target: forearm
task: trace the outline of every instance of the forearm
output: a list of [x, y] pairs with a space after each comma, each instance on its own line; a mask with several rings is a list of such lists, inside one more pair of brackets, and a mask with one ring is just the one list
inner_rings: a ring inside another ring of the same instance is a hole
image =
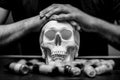
[[79, 19], [77, 19], [80, 24], [82, 29], [88, 32], [95, 32], [99, 34], [107, 40], [108, 40], [109, 44], [110, 44], [114, 47], [120, 50], [120, 26], [118, 25], [113, 24], [108, 22], [95, 17], [89, 15], [83, 12], [82, 11], [80, 15], [77, 15], [80, 17], [76, 17]]
[[100, 33], [102, 35], [112, 42], [116, 42], [116, 43], [120, 44], [120, 26], [112, 24], [102, 20], [98, 19], [97, 21], [96, 19], [96, 22], [93, 26], [97, 28], [94, 28], [96, 32]]
[[100, 19], [96, 19], [94, 24], [92, 24], [93, 26], [95, 31], [100, 34], [105, 38], [108, 40], [109, 44], [118, 49], [119, 51], [120, 49], [120, 26], [118, 25], [112, 24]]
[[34, 27], [40, 26], [40, 25], [42, 22], [42, 20], [40, 20], [39, 16], [34, 16], [36, 17], [29, 18], [18, 22], [6, 25], [0, 25], [0, 44], [3, 44], [8, 43], [14, 40], [19, 38], [24, 35], [30, 32], [34, 29], [36, 28]]

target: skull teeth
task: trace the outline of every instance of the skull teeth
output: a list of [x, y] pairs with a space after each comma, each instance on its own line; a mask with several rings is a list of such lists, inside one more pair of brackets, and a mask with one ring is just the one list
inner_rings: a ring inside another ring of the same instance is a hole
[[51, 53], [53, 54], [65, 54], [65, 51], [55, 51], [53, 52]]
[[54, 59], [54, 61], [59, 59], [60, 60], [64, 60], [65, 59], [67, 55], [65, 54], [52, 54], [51, 57], [53, 61]]

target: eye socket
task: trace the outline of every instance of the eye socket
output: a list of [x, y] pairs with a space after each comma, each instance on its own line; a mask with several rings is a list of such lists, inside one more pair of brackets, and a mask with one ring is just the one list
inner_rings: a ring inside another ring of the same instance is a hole
[[72, 32], [69, 30], [68, 30], [65, 29], [61, 31], [62, 38], [66, 40], [67, 40], [72, 36]]
[[48, 30], [45, 34], [45, 35], [49, 40], [53, 40], [55, 37], [55, 33], [57, 33], [53, 30]]

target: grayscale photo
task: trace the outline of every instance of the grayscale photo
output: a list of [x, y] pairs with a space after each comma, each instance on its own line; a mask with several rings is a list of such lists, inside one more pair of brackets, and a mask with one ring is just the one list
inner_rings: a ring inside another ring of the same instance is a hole
[[70, 80], [81, 80], [79, 79], [86, 80], [120, 80], [120, 22], [120, 0], [0, 0], [0, 63], [1, 61], [0, 68], [0, 80]]

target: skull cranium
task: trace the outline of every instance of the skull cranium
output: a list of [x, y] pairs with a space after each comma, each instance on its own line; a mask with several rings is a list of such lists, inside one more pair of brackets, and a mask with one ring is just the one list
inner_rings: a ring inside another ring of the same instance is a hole
[[77, 57], [79, 48], [80, 40], [79, 38], [80, 36], [78, 32], [78, 31], [75, 30], [72, 26], [72, 25], [67, 22], [59, 22], [54, 20], [50, 20], [52, 21], [47, 22], [43, 27], [41, 32], [39, 40], [40, 44], [40, 46], [42, 53], [43, 58], [47, 59], [46, 60], [46, 63], [49, 64], [51, 62], [57, 62], [55, 61], [66, 62], [71, 61], [75, 58], [73, 57]]

